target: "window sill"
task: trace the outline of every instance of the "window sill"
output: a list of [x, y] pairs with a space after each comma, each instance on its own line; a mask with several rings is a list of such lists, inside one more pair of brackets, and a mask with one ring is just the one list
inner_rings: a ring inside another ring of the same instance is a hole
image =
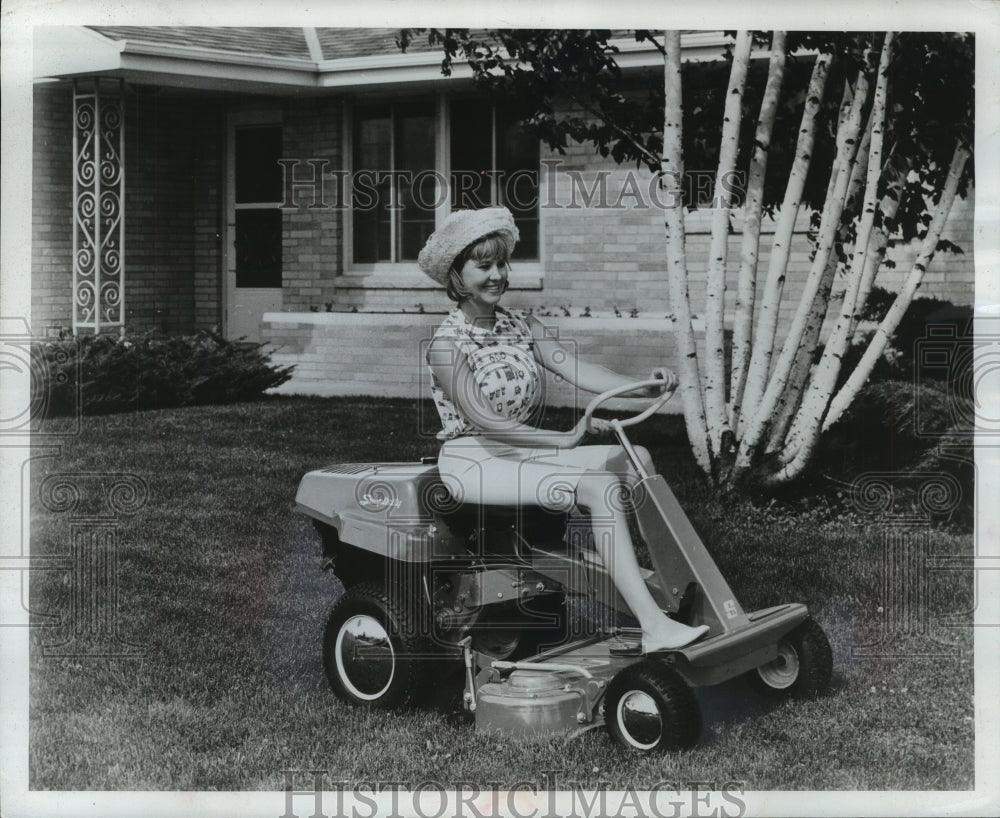
[[[337, 288], [441, 290], [441, 286], [417, 269], [414, 263], [395, 265], [379, 265], [368, 268], [356, 268], [336, 278]], [[540, 290], [545, 276], [539, 264], [528, 265], [521, 263], [509, 275], [510, 290]]]

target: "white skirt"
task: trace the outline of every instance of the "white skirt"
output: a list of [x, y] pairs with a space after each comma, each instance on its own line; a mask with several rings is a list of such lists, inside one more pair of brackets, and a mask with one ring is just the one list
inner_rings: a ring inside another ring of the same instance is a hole
[[[610, 472], [626, 478], [632, 474], [625, 451], [619, 445], [593, 445], [568, 448], [550, 447], [534, 448], [513, 446], [481, 436], [467, 436], [445, 441], [440, 450], [438, 466], [442, 481], [458, 502], [488, 505], [539, 506], [551, 511], [564, 512], [575, 507], [577, 485], [588, 475], [605, 475]], [[642, 447], [638, 447], [642, 456], [647, 456]]]

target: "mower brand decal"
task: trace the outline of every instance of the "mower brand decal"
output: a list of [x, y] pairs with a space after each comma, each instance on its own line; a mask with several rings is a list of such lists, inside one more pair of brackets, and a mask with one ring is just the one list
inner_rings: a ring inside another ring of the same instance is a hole
[[402, 504], [401, 498], [392, 498], [376, 494], [365, 493], [360, 497], [359, 502], [362, 507], [371, 510], [380, 510], [392, 508], [399, 508]]
[[727, 617], [730, 619], [738, 617], [739, 612], [738, 608], [734, 599], [729, 599], [722, 603]]

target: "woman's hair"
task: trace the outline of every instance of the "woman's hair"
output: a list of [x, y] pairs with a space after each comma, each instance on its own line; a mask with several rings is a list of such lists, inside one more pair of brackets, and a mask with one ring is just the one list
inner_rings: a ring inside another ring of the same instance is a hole
[[446, 293], [451, 300], [460, 303], [471, 295], [465, 290], [462, 280], [461, 272], [466, 263], [470, 260], [477, 262], [495, 262], [502, 266], [509, 263], [507, 246], [501, 234], [494, 232], [485, 235], [463, 249], [455, 258], [450, 269], [446, 289]]

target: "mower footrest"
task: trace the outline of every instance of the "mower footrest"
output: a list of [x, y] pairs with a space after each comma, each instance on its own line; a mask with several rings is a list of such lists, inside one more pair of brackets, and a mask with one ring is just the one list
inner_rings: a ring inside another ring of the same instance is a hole
[[719, 683], [742, 674], [776, 657], [778, 641], [808, 617], [808, 609], [802, 604], [788, 604], [750, 613], [748, 625], [695, 643], [673, 653], [668, 657], [675, 668], [690, 684], [696, 686]]

